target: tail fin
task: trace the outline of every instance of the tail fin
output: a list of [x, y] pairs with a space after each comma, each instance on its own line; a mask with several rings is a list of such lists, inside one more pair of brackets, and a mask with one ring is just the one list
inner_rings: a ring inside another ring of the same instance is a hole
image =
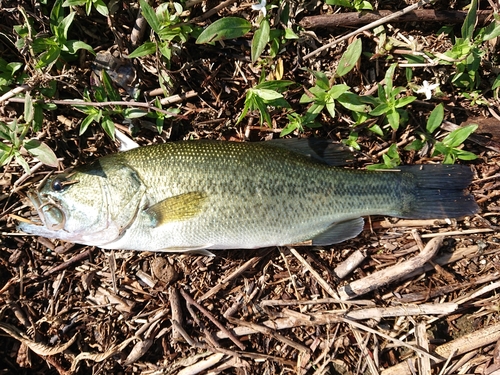
[[471, 215], [478, 211], [478, 207], [472, 195], [464, 192], [471, 182], [473, 173], [469, 167], [462, 165], [414, 165], [400, 167], [402, 172], [411, 174], [415, 189], [414, 194], [414, 198], [405, 208], [400, 217], [405, 218], [421, 219], [440, 218], [456, 218]]

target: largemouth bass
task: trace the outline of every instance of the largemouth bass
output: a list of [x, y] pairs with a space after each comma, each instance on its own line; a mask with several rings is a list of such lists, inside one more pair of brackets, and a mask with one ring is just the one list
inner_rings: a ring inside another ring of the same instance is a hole
[[26, 233], [109, 249], [171, 251], [268, 247], [307, 242], [312, 245], [331, 245], [357, 236], [363, 229], [363, 215], [384, 215], [402, 218], [453, 218], [474, 214], [478, 209], [472, 196], [463, 192], [473, 177], [469, 167], [458, 165], [432, 165], [404, 166], [392, 171], [370, 171], [345, 168], [345, 152], [339, 145], [311, 139], [291, 139], [252, 143], [205, 141], [184, 141], [144, 147], [103, 157], [90, 164], [49, 178], [28, 194], [41, 219], [41, 224], [21, 223], [18, 228]]

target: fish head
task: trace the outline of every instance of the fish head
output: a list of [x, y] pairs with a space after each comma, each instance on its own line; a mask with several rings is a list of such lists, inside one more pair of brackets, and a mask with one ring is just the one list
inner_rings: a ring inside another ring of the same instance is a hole
[[102, 246], [119, 238], [134, 219], [137, 213], [140, 202], [140, 186], [136, 179], [131, 183], [137, 185], [126, 188], [131, 185], [127, 179], [130, 175], [126, 169], [119, 166], [107, 171], [99, 165], [96, 167], [87, 167], [49, 177], [36, 188], [29, 191], [28, 196], [39, 217], [40, 223], [20, 223], [17, 228], [25, 233], [89, 245]]

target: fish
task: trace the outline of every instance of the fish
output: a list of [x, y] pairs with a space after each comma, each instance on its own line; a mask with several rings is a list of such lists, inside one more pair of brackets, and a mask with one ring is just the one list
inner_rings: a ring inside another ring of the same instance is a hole
[[39, 217], [39, 222], [21, 222], [17, 227], [23, 233], [108, 249], [175, 252], [214, 249], [248, 249], [295, 244], [330, 246], [358, 236], [363, 229], [365, 216], [379, 215], [411, 219], [437, 219], [470, 216], [479, 210], [472, 195], [466, 191], [473, 177], [471, 168], [464, 165], [446, 165], [438, 164], [401, 166], [393, 170], [373, 171], [350, 167], [350, 151], [343, 146], [326, 140], [310, 139], [280, 139], [262, 142], [194, 141], [180, 141], [142, 147], [101, 157], [91, 163], [48, 177], [35, 188], [30, 189], [27, 194]]

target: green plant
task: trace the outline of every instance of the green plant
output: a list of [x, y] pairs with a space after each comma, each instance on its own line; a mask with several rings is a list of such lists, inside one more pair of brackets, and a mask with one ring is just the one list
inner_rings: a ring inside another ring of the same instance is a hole
[[401, 160], [398, 152], [398, 148], [397, 144], [392, 144], [389, 148], [386, 153], [382, 155], [384, 163], [370, 165], [366, 168], [369, 170], [386, 169], [391, 169], [395, 168], [401, 164]]
[[348, 8], [358, 10], [356, 11], [369, 10], [373, 10], [373, 8], [369, 1], [363, 0], [326, 0], [325, 2], [326, 4], [340, 6]]
[[251, 29], [251, 23], [244, 19], [237, 17], [225, 17], [214, 22], [201, 32], [196, 41], [197, 44], [215, 43], [215, 42], [227, 39], [233, 39], [246, 35]]
[[27, 78], [26, 74], [20, 74], [19, 78], [16, 77], [18, 71], [22, 68], [23, 64], [19, 62], [13, 62], [9, 63], [0, 57], [0, 95], [8, 91], [11, 84], [15, 83], [19, 83], [23, 81]]
[[35, 31], [30, 19], [22, 7], [19, 8], [24, 17], [25, 21], [24, 25], [18, 25], [14, 26], [14, 30], [20, 37], [16, 43], [16, 47], [20, 50], [29, 49], [32, 58], [36, 61], [35, 68], [39, 69], [45, 67], [49, 68], [61, 57], [73, 57], [79, 49], [84, 49], [94, 54], [92, 47], [82, 41], [74, 40], [68, 40], [68, 32], [76, 13], [71, 12], [68, 16], [64, 17], [61, 0], [57, 0], [52, 9], [50, 15], [50, 29], [53, 35], [45, 37], [39, 37]]
[[62, 5], [63, 7], [80, 6], [85, 5], [86, 14], [89, 15], [93, 7], [102, 15], [106, 17], [110, 14], [107, 7], [105, 3], [101, 0], [66, 0]]
[[385, 115], [388, 123], [393, 130], [397, 130], [402, 122], [406, 122], [408, 115], [407, 111], [404, 108], [414, 101], [417, 98], [413, 96], [399, 96], [406, 89], [403, 87], [393, 87], [393, 78], [396, 66], [396, 64], [392, 64], [386, 73], [384, 82], [386, 86], [378, 85], [378, 96], [373, 103], [377, 105], [369, 114], [372, 116], [378, 116]]
[[432, 156], [443, 155], [444, 157], [443, 164], [451, 164], [455, 163], [456, 159], [467, 160], [474, 160], [478, 156], [471, 152], [463, 150], [460, 148], [467, 138], [476, 130], [478, 126], [473, 124], [457, 129], [449, 133], [442, 141], [436, 142]]
[[465, 151], [460, 148], [464, 141], [477, 129], [477, 125], [469, 125], [455, 130], [451, 132], [441, 141], [437, 141], [432, 135], [441, 127], [444, 117], [444, 108], [443, 104], [439, 104], [432, 111], [427, 121], [425, 132], [419, 132], [420, 139], [416, 139], [412, 143], [405, 147], [405, 150], [424, 151], [425, 153], [432, 148], [432, 156], [443, 155], [444, 157], [443, 164], [453, 164], [457, 159], [466, 160], [473, 160], [478, 157], [471, 152]]
[[[130, 119], [144, 116], [148, 114], [141, 110], [134, 108], [124, 108], [120, 106], [110, 106], [110, 108], [100, 108], [90, 104], [86, 106], [74, 106], [87, 115], [80, 125], [80, 135], [84, 133], [93, 122], [99, 123], [108, 136], [114, 140], [115, 126], [111, 116], [120, 115]], [[93, 96], [97, 102], [120, 101], [121, 98], [118, 92], [113, 86], [112, 82], [108, 74], [104, 71], [102, 71], [102, 78], [103, 86], [93, 87]], [[89, 102], [92, 100], [90, 91], [87, 88], [84, 92], [84, 99]]]
[[182, 19], [183, 8], [181, 4], [176, 2], [168, 3], [170, 2], [163, 3], [158, 6], [155, 11], [145, 0], [139, 0], [142, 13], [151, 28], [156, 35], [156, 40], [153, 42], [145, 42], [128, 56], [134, 58], [153, 54], [159, 51], [161, 55], [165, 57], [168, 65], [174, 53], [174, 43], [178, 42], [183, 43], [187, 41], [194, 29]]
[[260, 123], [264, 124], [265, 121], [270, 127], [272, 123], [268, 109], [269, 106], [285, 108], [289, 108], [290, 106], [281, 93], [289, 86], [295, 82], [283, 80], [277, 80], [275, 81], [270, 81], [262, 82], [247, 91], [246, 95], [244, 108], [236, 123], [239, 123], [246, 115], [249, 110], [258, 110], [260, 115]]
[[441, 59], [441, 63], [446, 64], [455, 64], [456, 71], [450, 80], [454, 85], [463, 90], [474, 90], [478, 88], [480, 83], [480, 68], [481, 60], [485, 53], [483, 43], [487, 41], [500, 36], [500, 21], [497, 14], [491, 23], [482, 28], [475, 30], [477, 19], [477, 0], [472, 0], [470, 6], [469, 10], [461, 29], [461, 38], [455, 38], [453, 47], [444, 54], [445, 59]]
[[30, 168], [28, 163], [23, 156], [23, 149], [32, 156], [37, 158], [40, 162], [56, 168], [58, 164], [57, 158], [49, 146], [35, 138], [30, 139], [26, 139], [26, 136], [31, 129], [29, 123], [33, 118], [32, 104], [28, 94], [25, 108], [24, 115], [26, 123], [19, 123], [16, 119], [9, 123], [0, 122], [0, 151], [0, 165], [4, 166], [8, 164], [14, 159], [18, 164], [22, 166], [26, 173], [30, 173]]
[[325, 73], [314, 71], [309, 71], [315, 78], [315, 86], [311, 87], [306, 94], [303, 94], [300, 100], [301, 104], [312, 103], [307, 110], [303, 122], [308, 126], [317, 126], [315, 119], [325, 108], [331, 117], [334, 118], [336, 114], [336, 102], [355, 113], [366, 114], [370, 109], [367, 105], [365, 100], [350, 91], [350, 87], [345, 84], [333, 84], [335, 77], [342, 77], [351, 71], [360, 57], [362, 51], [361, 40], [357, 39], [354, 43], [350, 44], [340, 59], [334, 78], [329, 80]]
[[271, 29], [269, 21], [267, 17], [267, 11], [263, 11], [266, 5], [266, 1], [264, 1], [260, 4], [251, 7], [255, 10], [259, 10], [263, 13], [258, 28], [254, 33], [251, 49], [251, 60], [255, 63], [264, 51], [267, 45], [269, 45], [269, 53], [271, 58], [276, 57], [285, 43], [290, 40], [295, 40], [299, 38], [292, 29], [293, 28], [287, 26], [289, 23], [289, 18], [290, 8], [288, 2], [282, 2], [281, 7], [279, 25], [283, 25], [283, 29], [279, 28]]

